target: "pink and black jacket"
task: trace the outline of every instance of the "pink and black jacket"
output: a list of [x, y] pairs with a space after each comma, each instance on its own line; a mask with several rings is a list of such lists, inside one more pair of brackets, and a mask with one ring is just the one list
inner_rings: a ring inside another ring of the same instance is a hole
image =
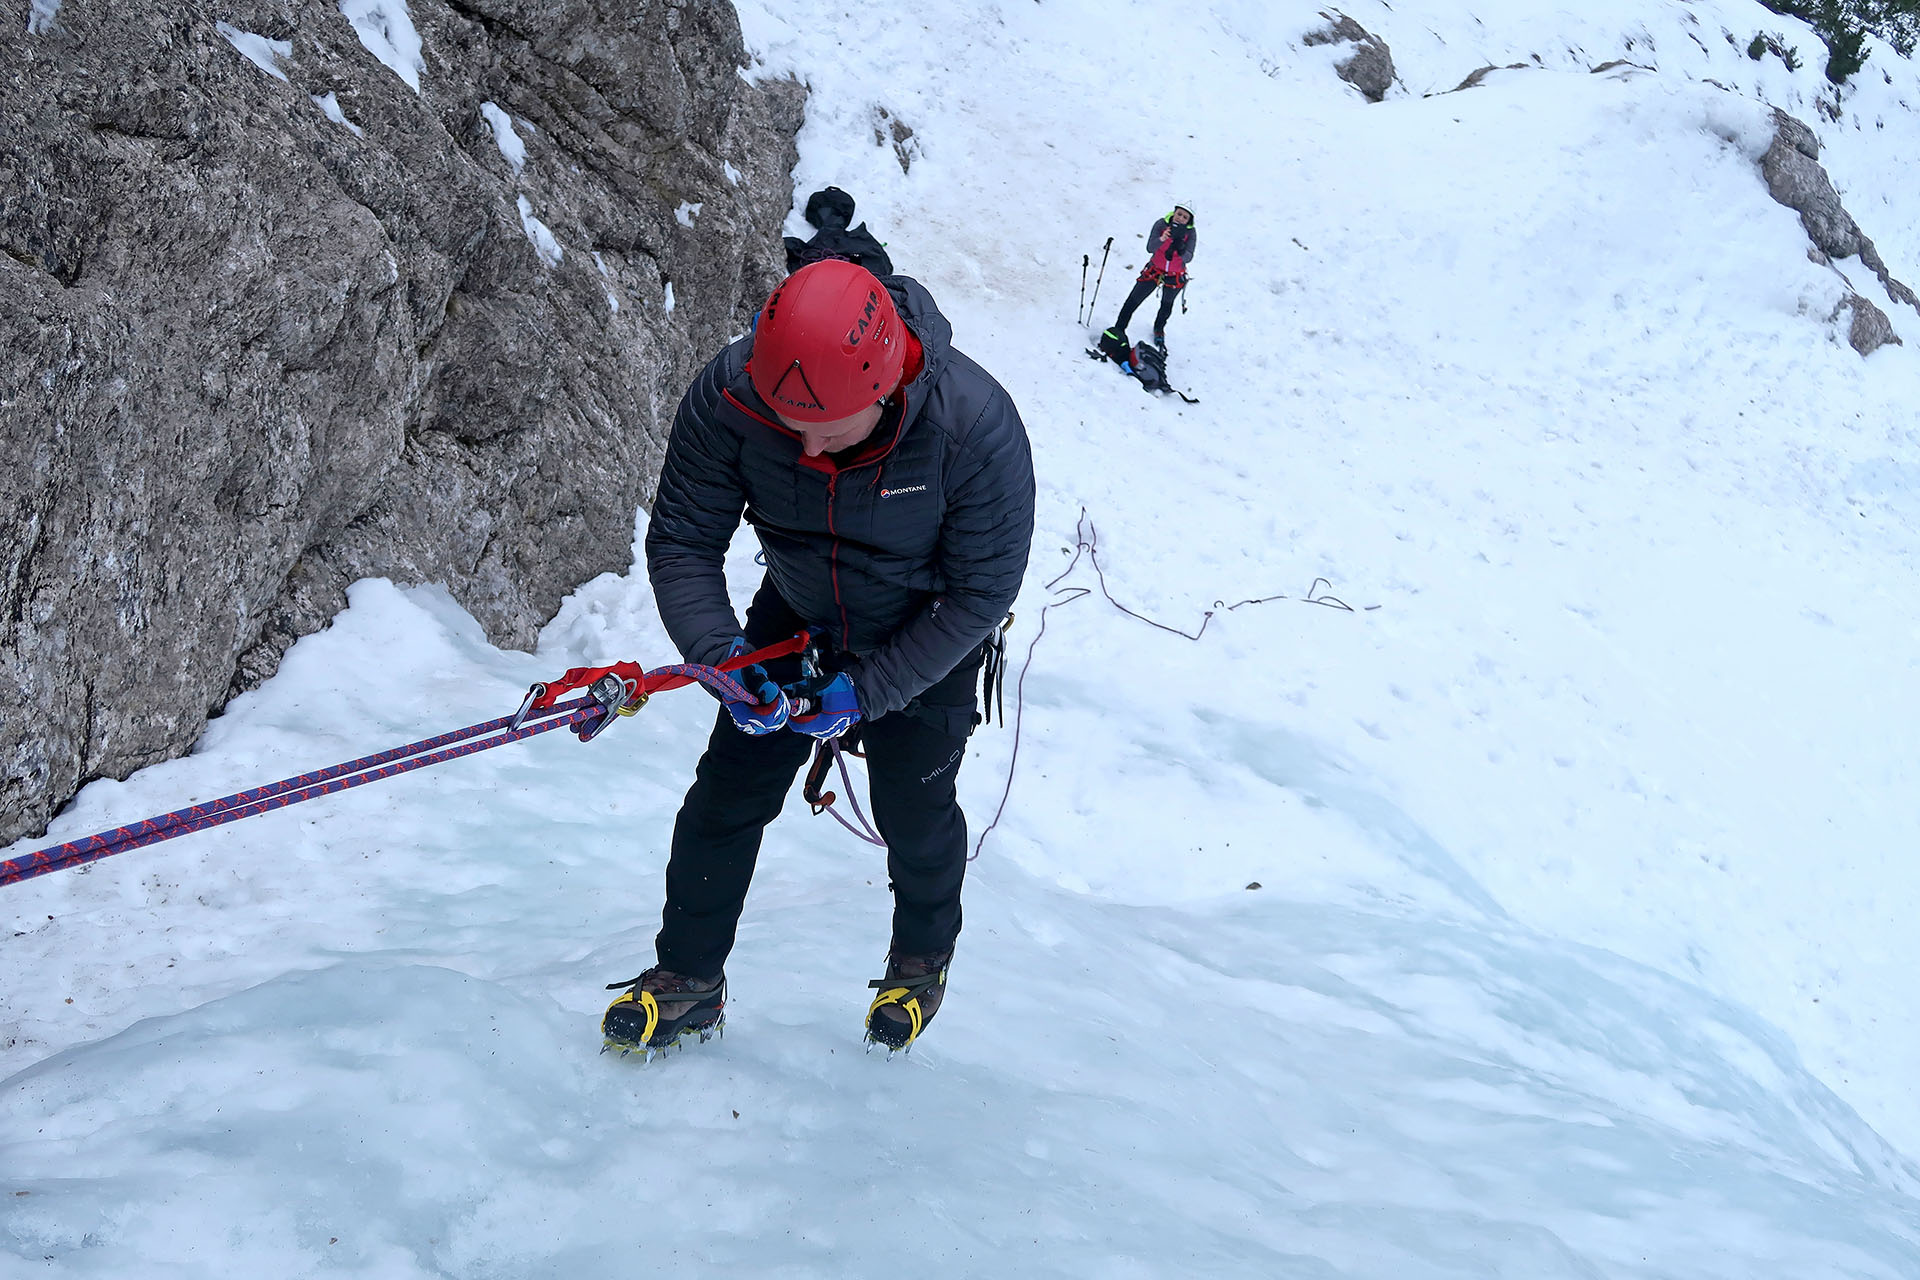
[[[1139, 279], [1161, 281], [1175, 288], [1184, 287], [1187, 271], [1197, 248], [1197, 231], [1191, 223], [1184, 226], [1171, 222], [1168, 217], [1162, 217], [1154, 223], [1147, 240], [1151, 255]], [[1162, 235], [1168, 231], [1173, 232], [1170, 243], [1162, 244]]]

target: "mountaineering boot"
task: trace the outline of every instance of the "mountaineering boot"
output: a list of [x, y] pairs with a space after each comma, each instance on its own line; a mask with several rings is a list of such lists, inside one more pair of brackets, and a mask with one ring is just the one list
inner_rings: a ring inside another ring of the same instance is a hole
[[628, 982], [608, 984], [607, 990], [625, 989], [608, 1007], [603, 1020], [604, 1051], [611, 1048], [625, 1054], [639, 1050], [648, 1055], [677, 1043], [685, 1034], [697, 1033], [703, 1043], [723, 1027], [726, 990], [724, 975], [707, 982], [654, 966]]
[[1153, 332], [1153, 343], [1165, 353], [1167, 346], [1164, 330], [1156, 328]]
[[890, 955], [885, 977], [867, 984], [880, 990], [869, 1008], [867, 1024], [868, 1040], [894, 1051], [908, 1049], [936, 1013], [943, 997], [951, 955], [951, 951], [940, 955], [919, 957]]

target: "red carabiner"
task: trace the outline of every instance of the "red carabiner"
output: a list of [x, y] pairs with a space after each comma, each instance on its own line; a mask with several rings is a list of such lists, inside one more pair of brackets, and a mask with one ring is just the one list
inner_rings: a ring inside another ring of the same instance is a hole
[[[666, 667], [649, 673], [630, 660], [602, 666], [569, 669], [558, 680], [533, 683], [509, 726], [516, 731], [532, 712], [550, 709], [563, 696], [584, 688], [605, 713], [574, 730], [586, 742], [601, 733], [617, 715], [631, 715], [638, 711], [654, 693], [695, 683], [693, 677]], [[761, 649], [726, 659], [716, 669], [727, 673], [805, 650], [813, 638], [805, 629], [786, 639]]]

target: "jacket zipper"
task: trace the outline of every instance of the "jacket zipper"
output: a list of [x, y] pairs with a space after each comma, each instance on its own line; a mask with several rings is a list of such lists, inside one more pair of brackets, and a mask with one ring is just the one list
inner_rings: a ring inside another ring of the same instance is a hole
[[827, 522], [830, 539], [830, 572], [835, 602], [841, 617], [841, 640], [843, 649], [851, 635], [847, 611], [841, 592], [839, 574], [839, 558], [840, 542], [835, 525], [835, 501], [839, 471], [829, 474], [827, 490]]
[[[844, 472], [829, 460], [808, 458], [804, 455], [798, 460], [804, 466], [827, 475], [827, 523], [830, 540], [830, 578], [836, 606], [841, 617], [841, 638], [843, 646], [851, 634], [850, 623], [840, 584], [839, 571], [839, 552], [841, 543], [835, 523], [834, 508], [838, 478]], [[850, 469], [859, 470], [871, 466], [873, 470], [872, 483], [877, 487], [879, 472], [897, 444], [906, 426], [904, 405], [900, 420], [896, 425], [894, 436], [877, 456]], [[747, 406], [729, 389], [723, 392], [723, 398], [748, 417], [790, 438], [798, 438], [798, 434], [777, 421], [770, 420]]]

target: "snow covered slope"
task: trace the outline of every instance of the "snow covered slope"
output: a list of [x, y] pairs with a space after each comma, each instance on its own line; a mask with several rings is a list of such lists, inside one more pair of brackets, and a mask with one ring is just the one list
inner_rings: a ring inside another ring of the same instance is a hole
[[[756, 74], [800, 73], [814, 86], [796, 193], [835, 181], [1023, 407], [1041, 471], [1042, 516], [1014, 642], [1026, 668], [1019, 757], [1004, 815], [975, 864], [950, 998], [924, 1043], [903, 1060], [861, 1055], [859, 1019], [887, 939], [884, 868], [827, 822], [793, 811], [773, 831], [734, 959], [728, 1037], [644, 1070], [596, 1056], [601, 987], [648, 964], [668, 827], [713, 712], [700, 696], [665, 697], [589, 746], [549, 738], [33, 882], [0, 896], [9, 977], [0, 1011], [0, 1273], [110, 1274], [588, 1275], [611, 1269], [764, 1275], [1890, 1277], [1920, 1275], [1920, 1020], [1912, 1009], [1920, 638], [1920, 363], [1909, 345], [1858, 357], [1829, 318], [1846, 287], [1758, 177], [1775, 104], [1820, 129], [1833, 176], [1898, 277], [1920, 279], [1920, 209], [1900, 171], [1920, 128], [1915, 68], [1883, 50], [1836, 103], [1806, 29], [1741, 0], [1621, 0], [1606, 7], [1513, 0], [1354, 1], [1346, 11], [1391, 45], [1402, 86], [1373, 105], [1336, 79], [1311, 6], [947, 0], [885, 25], [853, 6], [747, 3]], [[351, 609], [213, 727], [197, 756], [89, 789], [52, 831], [57, 840], [506, 711], [529, 681], [590, 659], [671, 660], [640, 572], [584, 585], [530, 656], [493, 651], [441, 593], [363, 583]], [[1178, 198], [1198, 205], [1201, 242], [1172, 365], [1202, 404], [1156, 400], [1081, 355], [1080, 259], [1115, 237], [1094, 318], [1111, 321], [1150, 221]], [[1001, 799], [1013, 735], [981, 732], [961, 783], [978, 831]], [[1920, 324], [1852, 260], [1835, 266], [1913, 339]], [[1783, 33], [1805, 66], [1745, 56], [1758, 30]], [[744, 540], [731, 565], [742, 600], [756, 574]], [[1107, 605], [1087, 541], [1115, 598], [1186, 639]]]

